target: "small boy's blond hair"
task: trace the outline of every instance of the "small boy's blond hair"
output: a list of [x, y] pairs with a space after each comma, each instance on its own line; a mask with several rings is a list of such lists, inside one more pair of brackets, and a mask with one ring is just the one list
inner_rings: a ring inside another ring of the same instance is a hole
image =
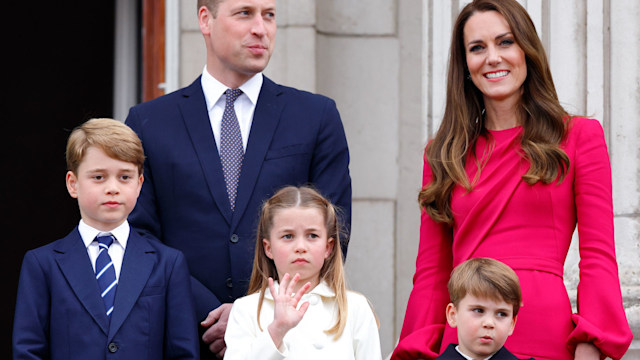
[[513, 317], [517, 315], [522, 302], [522, 298], [520, 285], [518, 277], [514, 271], [507, 265], [497, 260], [489, 258], [474, 258], [466, 261], [456, 267], [452, 273], [448, 285], [448, 289], [451, 301], [457, 308], [460, 301], [468, 294], [481, 298], [486, 298], [499, 301], [501, 300], [513, 306]]
[[66, 149], [66, 156], [67, 170], [77, 174], [77, 170], [85, 155], [88, 148], [92, 146], [99, 148], [112, 158], [118, 160], [134, 164], [138, 170], [138, 175], [142, 175], [144, 166], [145, 157], [141, 141], [133, 130], [122, 122], [113, 119], [103, 118], [96, 118], [87, 121], [74, 129], [68, 139]]

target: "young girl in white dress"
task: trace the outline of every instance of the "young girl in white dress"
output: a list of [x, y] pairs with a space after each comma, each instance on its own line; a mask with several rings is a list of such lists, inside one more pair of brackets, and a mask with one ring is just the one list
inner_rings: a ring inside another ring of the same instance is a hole
[[225, 338], [227, 348], [223, 359], [341, 359], [374, 360], [381, 359], [377, 319], [367, 299], [361, 294], [346, 290], [342, 255], [340, 246], [338, 218], [334, 206], [317, 192], [309, 187], [285, 187], [263, 204], [258, 230], [253, 269], [248, 291], [249, 295], [236, 300], [230, 313]]

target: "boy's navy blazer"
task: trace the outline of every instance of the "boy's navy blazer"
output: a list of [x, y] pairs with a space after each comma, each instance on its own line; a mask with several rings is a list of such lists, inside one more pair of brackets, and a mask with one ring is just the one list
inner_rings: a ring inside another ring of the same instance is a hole
[[[458, 344], [449, 344], [445, 350], [441, 355], [436, 358], [436, 360], [466, 360], [455, 348]], [[494, 354], [489, 360], [534, 360], [533, 358], [527, 359], [520, 359], [511, 353], [503, 346], [503, 347]]]
[[13, 359], [104, 359], [113, 357], [119, 359], [197, 359], [199, 349], [195, 313], [190, 293], [189, 276], [184, 257], [180, 252], [158, 243], [148, 241], [131, 229], [124, 256], [115, 297], [114, 310], [109, 321], [105, 313], [105, 308], [87, 250], [76, 227], [73, 231], [64, 238], [26, 253], [21, 269], [14, 323], [13, 342]]
[[313, 184], [321, 193], [340, 207], [346, 224], [350, 225], [351, 203], [351, 182], [348, 168], [349, 155], [345, 133], [335, 102], [327, 97], [276, 84], [265, 76], [255, 109], [238, 185], [235, 209], [231, 211], [219, 154], [214, 138], [200, 77], [187, 87], [131, 108], [126, 122], [140, 137], [147, 157], [144, 170], [145, 180], [136, 206], [129, 218], [130, 223], [172, 247], [181, 250], [187, 259], [192, 277], [192, 286], [198, 318], [202, 321], [209, 312], [223, 303], [233, 302], [236, 298], [246, 295], [253, 262], [257, 220], [262, 203], [283, 186]]

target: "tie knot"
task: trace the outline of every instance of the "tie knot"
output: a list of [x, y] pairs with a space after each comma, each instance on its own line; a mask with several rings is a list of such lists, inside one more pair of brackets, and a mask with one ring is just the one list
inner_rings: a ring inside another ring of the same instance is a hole
[[103, 245], [107, 247], [108, 248], [112, 244], [114, 240], [113, 235], [109, 234], [107, 235], [97, 236], [96, 239], [99, 243], [101, 245]]
[[226, 93], [227, 99], [226, 101], [229, 102], [235, 102], [238, 97], [242, 94], [242, 90], [238, 89], [227, 89]]

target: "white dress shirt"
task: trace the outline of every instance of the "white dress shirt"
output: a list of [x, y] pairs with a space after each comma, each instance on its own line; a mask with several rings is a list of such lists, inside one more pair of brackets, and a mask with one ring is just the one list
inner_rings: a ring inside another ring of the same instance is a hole
[[284, 359], [324, 360], [328, 359], [381, 360], [381, 354], [378, 329], [375, 317], [367, 299], [359, 293], [347, 291], [348, 310], [347, 321], [343, 334], [337, 340], [333, 339], [334, 335], [323, 332], [335, 326], [337, 307], [334, 293], [324, 281], [302, 297], [300, 304], [308, 301], [310, 305], [300, 323], [286, 334], [280, 349], [276, 347], [267, 329], [268, 325], [273, 321], [274, 311], [274, 300], [268, 288], [266, 290], [260, 317], [261, 332], [257, 322], [257, 307], [260, 293], [256, 293], [237, 299], [234, 303], [229, 316], [225, 337], [227, 347], [224, 360], [249, 359], [279, 360]]
[[78, 230], [87, 249], [94, 272], [95, 272], [95, 264], [99, 251], [98, 241], [95, 240], [96, 236], [111, 233], [115, 239], [111, 246], [109, 247], [108, 252], [114, 267], [117, 281], [118, 281], [126, 246], [130, 231], [130, 226], [126, 220], [119, 226], [107, 233], [100, 231], [88, 225], [81, 219], [78, 226]]
[[[455, 347], [455, 350], [462, 356], [466, 359], [469, 360], [473, 360], [475, 359], [465, 354], [459, 349], [459, 345]], [[488, 360], [492, 358], [493, 356], [493, 354], [489, 356], [481, 360]]]
[[[234, 103], [234, 107], [239, 124], [242, 137], [244, 151], [246, 152], [247, 143], [255, 109], [263, 81], [263, 77], [262, 73], [258, 73], [243, 84], [239, 88], [243, 93], [238, 97]], [[220, 134], [221, 122], [224, 111], [226, 99], [225, 91], [229, 88], [210, 75], [205, 66], [201, 79], [201, 83], [205, 99], [211, 125], [216, 145], [219, 151], [220, 145]]]

